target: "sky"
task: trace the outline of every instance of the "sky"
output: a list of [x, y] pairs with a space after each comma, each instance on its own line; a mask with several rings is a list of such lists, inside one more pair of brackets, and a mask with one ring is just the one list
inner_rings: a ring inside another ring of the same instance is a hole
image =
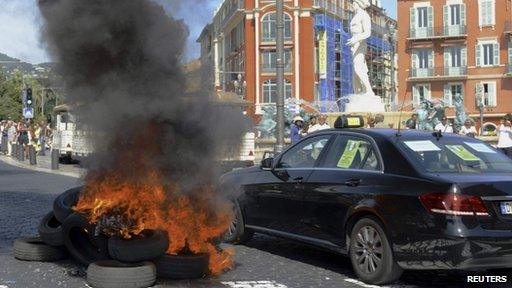
[[[35, 64], [52, 61], [49, 56], [40, 40], [40, 34], [41, 18], [36, 4], [37, 0], [0, 0], [0, 52], [23, 61]], [[185, 52], [188, 59], [193, 59], [199, 56], [200, 47], [196, 40], [200, 34], [204, 26], [211, 21], [214, 11], [222, 0], [182, 0], [186, 4], [178, 5], [180, 1], [172, 0], [153, 0], [163, 5], [168, 13], [179, 18], [183, 18], [189, 27], [190, 33], [187, 48]], [[390, 16], [396, 19], [396, 0], [382, 0], [381, 2], [388, 12]]]

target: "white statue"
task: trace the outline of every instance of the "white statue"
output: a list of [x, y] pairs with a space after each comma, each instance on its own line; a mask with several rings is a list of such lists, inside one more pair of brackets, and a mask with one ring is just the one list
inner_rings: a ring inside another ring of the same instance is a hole
[[352, 38], [348, 40], [347, 44], [351, 47], [353, 58], [353, 64], [355, 75], [354, 88], [355, 94], [363, 94], [369, 96], [376, 96], [372, 88], [369, 80], [367, 63], [365, 58], [367, 51], [367, 45], [366, 41], [371, 35], [372, 22], [370, 17], [366, 10], [370, 5], [369, 0], [354, 0], [353, 7], [355, 14], [350, 23], [350, 27]]
[[347, 45], [351, 47], [353, 59], [354, 81], [354, 94], [346, 96], [349, 102], [345, 104], [345, 112], [362, 112], [381, 113], [387, 111], [381, 97], [375, 95], [370, 82], [368, 74], [369, 70], [366, 61], [367, 45], [366, 40], [371, 37], [372, 21], [366, 10], [370, 5], [369, 0], [353, 0], [353, 6], [355, 14], [350, 24], [350, 29], [352, 34], [352, 38], [348, 40]]

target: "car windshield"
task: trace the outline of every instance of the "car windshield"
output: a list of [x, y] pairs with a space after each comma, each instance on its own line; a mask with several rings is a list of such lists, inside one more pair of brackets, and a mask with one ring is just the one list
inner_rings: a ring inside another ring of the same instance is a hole
[[486, 143], [474, 139], [454, 138], [442, 138], [438, 140], [433, 137], [431, 139], [419, 138], [400, 138], [401, 145], [416, 165], [421, 167], [428, 172], [437, 173], [512, 173], [512, 160], [502, 153]]

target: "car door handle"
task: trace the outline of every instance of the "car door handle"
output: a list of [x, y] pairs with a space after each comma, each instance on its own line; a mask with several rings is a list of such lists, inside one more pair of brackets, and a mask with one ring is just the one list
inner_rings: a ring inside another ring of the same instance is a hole
[[355, 187], [359, 186], [362, 182], [362, 180], [360, 179], [350, 179], [345, 182], [345, 185], [351, 187]]
[[304, 179], [303, 177], [296, 177], [298, 178], [294, 178], [292, 182], [295, 183], [303, 183]]

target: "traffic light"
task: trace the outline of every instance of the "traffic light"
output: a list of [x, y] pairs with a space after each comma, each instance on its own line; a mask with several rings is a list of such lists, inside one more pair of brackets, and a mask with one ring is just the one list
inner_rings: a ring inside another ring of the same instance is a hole
[[32, 94], [32, 90], [31, 88], [27, 88], [26, 93], [26, 106], [30, 108], [31, 106], [32, 108], [33, 101]]

